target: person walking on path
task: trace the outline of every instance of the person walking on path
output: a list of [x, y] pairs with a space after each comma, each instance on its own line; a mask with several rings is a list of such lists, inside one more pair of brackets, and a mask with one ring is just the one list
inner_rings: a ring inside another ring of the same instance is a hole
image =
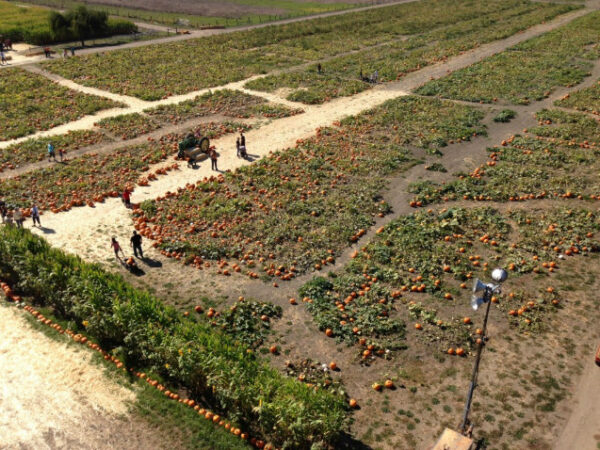
[[132, 235], [130, 239], [131, 244], [133, 248], [134, 254], [137, 258], [138, 256], [138, 251], [139, 253], [139, 257], [143, 259], [142, 240], [142, 236], [137, 233], [138, 232], [134, 230]]
[[58, 151], [59, 155], [59, 159], [61, 163], [63, 162], [64, 152], [61, 147]]
[[70, 48], [71, 56], [75, 56], [75, 47], [72, 47]]
[[217, 171], [218, 171], [217, 164], [217, 158], [218, 158], [216, 150], [213, 148], [211, 150], [209, 155], [211, 160], [211, 169]]
[[120, 251], [123, 256], [123, 258], [125, 257], [124, 253], [119, 243], [115, 237], [112, 237], [111, 242], [111, 247], [113, 248], [116, 258], [120, 260], [121, 258], [119, 257], [119, 253]]
[[31, 209], [31, 214], [33, 222], [33, 226], [37, 225], [36, 224], [36, 222], [40, 228], [41, 226], [39, 210], [37, 206], [34, 203]]
[[7, 60], [5, 54], [3, 50], [0, 50], [0, 64], [2, 65], [7, 64]]
[[131, 208], [131, 195], [128, 189], [126, 187], [122, 195], [122, 198], [124, 203], [126, 207], [127, 208]]
[[68, 55], [67, 48], [65, 48], [67, 47], [63, 48], [63, 55], [62, 53], [63, 60], [67, 59]]
[[54, 159], [55, 163], [56, 161], [57, 163], [55, 150], [53, 145], [50, 141], [47, 146], [48, 160], [48, 162], [51, 162], [51, 159]]
[[246, 139], [243, 130], [240, 130], [240, 147], [244, 147], [245, 149], [246, 143]]
[[13, 218], [18, 228], [23, 228], [23, 224], [24, 220], [22, 212], [20, 208], [18, 208], [14, 210], [13, 214]]
[[237, 138], [236, 141], [236, 154], [239, 159], [240, 156], [240, 138]]

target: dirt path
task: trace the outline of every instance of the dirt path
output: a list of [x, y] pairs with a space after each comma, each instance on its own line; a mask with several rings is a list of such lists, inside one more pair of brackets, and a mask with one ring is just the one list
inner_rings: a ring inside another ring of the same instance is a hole
[[0, 311], [0, 365], [2, 372], [0, 379], [0, 403], [2, 411], [0, 418], [0, 449], [37, 449], [73, 448], [88, 449], [130, 448], [165, 448], [164, 440], [156, 433], [143, 424], [132, 420], [129, 416], [129, 402], [135, 401], [135, 393], [110, 380], [99, 366], [91, 362], [91, 352], [58, 342], [33, 329], [22, 313], [13, 308], [2, 306]]
[[577, 390], [571, 401], [574, 409], [554, 446], [554, 450], [596, 449], [600, 442], [600, 369], [594, 362], [594, 353], [597, 345], [597, 340], [593, 342], [594, 350], [588, 354], [583, 374], [577, 384]]

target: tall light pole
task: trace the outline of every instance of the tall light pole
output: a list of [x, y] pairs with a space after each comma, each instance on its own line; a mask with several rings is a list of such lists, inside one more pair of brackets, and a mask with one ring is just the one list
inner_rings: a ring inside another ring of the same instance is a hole
[[486, 311], [484, 319], [482, 336], [477, 345], [477, 352], [466, 402], [462, 420], [460, 427], [460, 432], [466, 435], [469, 424], [469, 416], [474, 390], [477, 386], [477, 381], [479, 366], [483, 348], [487, 339], [486, 334], [487, 325], [491, 304], [491, 298], [493, 294], [500, 293], [500, 283], [504, 282], [508, 276], [507, 272], [503, 269], [499, 268], [492, 270], [492, 279], [499, 284], [494, 284], [490, 283], [486, 284], [476, 278], [473, 289], [473, 294], [471, 304], [475, 311], [482, 305], [487, 303]]

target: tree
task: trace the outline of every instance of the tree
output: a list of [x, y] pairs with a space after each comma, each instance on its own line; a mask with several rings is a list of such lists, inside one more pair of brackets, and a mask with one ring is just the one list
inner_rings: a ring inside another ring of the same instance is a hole
[[104, 35], [108, 29], [108, 16], [106, 12], [89, 10], [84, 6], [80, 6], [75, 9], [68, 12], [65, 19], [70, 23], [70, 29], [73, 36], [80, 41], [83, 47], [85, 44], [85, 40]]
[[52, 11], [50, 15], [50, 27], [53, 37], [54, 41], [66, 41], [71, 39], [71, 35], [70, 24], [68, 20], [60, 12]]

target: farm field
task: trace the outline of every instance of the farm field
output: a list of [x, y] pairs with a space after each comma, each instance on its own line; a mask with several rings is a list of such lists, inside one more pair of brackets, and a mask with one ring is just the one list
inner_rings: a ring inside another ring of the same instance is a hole
[[470, 67], [455, 72], [439, 80], [432, 80], [416, 92], [425, 95], [433, 95], [454, 99], [490, 103], [494, 101], [502, 101], [514, 104], [526, 104], [546, 97], [559, 86], [571, 86], [579, 83], [590, 74], [592, 63], [600, 57], [600, 13], [595, 12], [576, 20], [557, 30], [525, 42]]
[[[150, 166], [165, 160], [177, 152], [177, 144], [188, 132], [180, 134], [167, 134], [155, 142], [120, 147], [107, 154], [87, 153], [66, 163], [57, 166], [38, 169], [0, 181], [0, 189], [5, 192], [4, 199], [15, 207], [25, 208], [34, 203], [41, 209], [56, 212], [65, 211], [75, 206], [92, 206], [97, 202], [102, 202], [106, 198], [119, 196], [126, 188], [133, 190], [136, 185], [144, 186], [159, 176], [178, 168], [177, 163], [160, 168], [142, 177], [143, 173], [149, 170]], [[197, 132], [212, 139], [249, 127], [244, 124], [233, 122], [211, 122], [188, 131]], [[36, 186], [35, 190], [31, 190], [32, 185]]]
[[[270, 156], [252, 165], [221, 176], [205, 179], [177, 194], [141, 204], [137, 226], [143, 235], [156, 240], [165, 254], [180, 257], [201, 269], [205, 262], [219, 262], [225, 273], [242, 271], [253, 278], [259, 273], [289, 279], [305, 271], [331, 263], [344, 247], [357, 240], [372, 223], [374, 215], [385, 215], [390, 209], [380, 197], [387, 176], [401, 172], [419, 162], [419, 157], [414, 155], [409, 146], [437, 152], [451, 140], [469, 139], [486, 132], [480, 122], [484, 114], [473, 108], [435, 100], [407, 97], [390, 102], [357, 117], [348, 118], [337, 127], [318, 130], [318, 137], [298, 143], [297, 147]], [[270, 230], [268, 239], [263, 239], [264, 229]], [[189, 208], [195, 204], [204, 205], [201, 209]], [[389, 130], [394, 130], [390, 141]]]
[[301, 113], [301, 109], [294, 109], [278, 104], [269, 104], [264, 98], [226, 89], [198, 96], [194, 99], [171, 105], [159, 106], [145, 111], [148, 115], [163, 122], [175, 124], [192, 119], [217, 114], [239, 119], [257, 117], [269, 118], [273, 119], [287, 117]]
[[281, 90], [288, 93], [286, 99], [310, 104], [321, 103], [340, 96], [349, 96], [370, 88], [372, 84], [361, 80], [365, 77], [370, 77], [377, 70], [380, 82], [396, 80], [420, 68], [443, 61], [464, 51], [486, 43], [505, 38], [543, 21], [548, 20], [568, 10], [561, 7], [540, 10], [539, 4], [515, 1], [503, 3], [501, 7], [482, 12], [474, 15], [466, 14], [459, 18], [457, 22], [443, 23], [431, 30], [427, 27], [422, 33], [396, 41], [387, 42], [374, 48], [365, 49], [349, 55], [337, 57], [324, 62], [324, 72], [319, 74], [315, 64], [304, 70], [268, 76], [254, 80], [246, 84], [247, 88], [270, 92]]
[[[52, 136], [29, 139], [0, 149], [0, 171], [8, 171], [27, 164], [42, 161], [48, 156], [46, 150], [48, 143], [52, 143], [57, 152], [62, 149], [69, 158], [70, 152], [116, 141], [127, 141], [142, 135], [187, 122], [195, 118], [205, 118], [208, 122], [212, 117], [215, 123], [222, 122], [227, 126], [233, 122], [227, 119], [248, 119], [254, 121], [254, 126], [259, 127], [262, 122], [290, 116], [302, 113], [302, 109], [294, 109], [278, 104], [271, 103], [262, 98], [231, 90], [220, 90], [200, 96], [195, 99], [171, 105], [165, 105], [149, 109], [141, 113], [124, 114], [99, 120], [91, 130], [80, 130]], [[210, 136], [217, 136], [214, 132], [207, 130]]]
[[178, 25], [188, 27], [221, 26], [227, 27], [256, 24], [285, 19], [348, 9], [367, 3], [366, 0], [349, 2], [341, 1], [326, 2], [312, 1], [300, 2], [284, 0], [230, 0], [223, 2], [196, 2], [189, 0], [175, 3], [158, 0], [152, 2], [142, 1], [129, 2], [125, 5], [120, 0], [84, 0], [80, 1], [64, 0], [24, 0], [28, 3], [62, 8], [84, 4], [94, 9], [105, 11], [110, 15], [174, 26]]
[[589, 112], [596, 115], [600, 115], [600, 80], [598, 83], [591, 87], [576, 91], [555, 102], [556, 106], [575, 109], [576, 110], [584, 112]]
[[23, 7], [4, 1], [0, 1], [0, 35], [15, 42], [21, 41], [43, 33], [49, 33], [49, 13], [47, 9], [34, 7]]
[[[0, 226], [0, 286], [6, 298], [1, 308], [28, 322], [27, 334], [43, 333], [54, 343], [67, 343], [60, 359], [69, 362], [84, 353], [84, 363], [106, 372], [106, 381], [118, 385], [120, 417], [90, 415], [81, 418], [81, 430], [95, 429], [82, 448], [97, 448], [98, 436], [123, 437], [124, 449], [141, 428], [150, 447], [428, 450], [445, 428], [459, 428], [477, 350], [484, 349], [469, 422], [475, 442], [485, 450], [595, 448], [600, 388], [592, 361], [600, 334], [600, 184], [596, 181], [600, 124], [595, 113], [597, 79], [600, 75], [596, 2], [567, 15], [569, 4], [432, 0], [193, 41], [117, 50], [51, 63], [52, 70], [65, 70], [62, 83], [82, 92], [95, 92], [68, 82], [76, 72], [75, 81], [150, 99], [198, 88], [193, 60], [199, 53], [233, 64], [252, 52], [285, 70], [247, 83], [255, 68], [239, 67], [239, 82], [195, 97], [171, 98], [154, 104], [129, 97], [109, 96], [128, 105], [97, 118], [0, 145], [0, 196], [10, 209], [21, 206], [26, 218], [25, 231], [9, 224]], [[219, 171], [203, 160], [197, 166], [176, 159], [178, 144], [190, 131], [209, 136], [219, 154]], [[502, 266], [509, 277], [490, 299], [490, 320], [483, 325], [486, 305], [473, 310], [470, 297], [475, 280], [490, 282], [492, 269]], [[480, 74], [456, 94], [477, 92], [465, 101], [451, 94], [423, 92], [434, 85], [452, 91], [466, 73]], [[364, 74], [379, 68], [380, 84], [352, 84], [357, 61]], [[65, 426], [35, 428], [10, 419], [11, 434], [28, 429], [33, 439]], [[74, 389], [82, 393], [81, 374], [58, 383], [50, 399]], [[45, 145], [67, 150], [68, 162], [46, 163]], [[143, 237], [144, 256], [131, 256], [130, 238], [136, 229]], [[234, 143], [241, 128], [248, 142], [247, 159], [236, 156]], [[159, 50], [192, 46], [194, 55], [172, 55], [158, 60]], [[321, 61], [323, 85], [301, 77]], [[222, 86], [233, 78], [216, 70], [201, 73]], [[36, 203], [42, 210], [41, 225], [33, 227], [29, 208]], [[126, 187], [132, 190], [132, 208], [124, 208], [118, 196]], [[45, 355], [35, 365], [55, 354], [54, 346], [44, 339]], [[42, 382], [28, 381], [28, 392], [42, 392]], [[39, 355], [25, 338], [22, 354]], [[117, 63], [126, 54], [129, 78]], [[512, 68], [521, 61], [533, 78]], [[110, 238], [119, 239], [121, 252], [114, 251]], [[10, 405], [24, 398], [19, 387]], [[95, 403], [83, 394], [82, 409]]]
[[[471, 26], [467, 21], [486, 14], [494, 16], [493, 11], [511, 8], [521, 11], [530, 3], [518, 0], [510, 3], [496, 1], [483, 3], [473, 0], [450, 6], [441, 0], [417, 2], [322, 19], [205, 38], [134, 49], [125, 49], [106, 54], [102, 59], [92, 55], [47, 63], [44, 67], [62, 76], [89, 86], [138, 97], [145, 100], [153, 100], [232, 82], [278, 69], [284, 69], [301, 64], [314, 62], [346, 52], [396, 40], [407, 35], [418, 35], [424, 30], [440, 29], [464, 21], [467, 28]], [[553, 5], [536, 3], [528, 7], [538, 12], [528, 19], [533, 22], [510, 29], [514, 32], [573, 9], [571, 5]], [[466, 48], [478, 45], [474, 40]], [[356, 67], [353, 76], [357, 76], [359, 67]], [[500, 12], [495, 19], [503, 17]], [[183, 64], [188, 70], [181, 70]]]
[[489, 159], [487, 163], [469, 172], [460, 172], [454, 180], [442, 185], [426, 181], [415, 183], [410, 189], [415, 195], [413, 202], [419, 202], [424, 205], [435, 202], [468, 199], [483, 201], [517, 201], [553, 198], [577, 198], [595, 201], [600, 191], [600, 186], [596, 180], [598, 147], [600, 140], [600, 127], [597, 120], [579, 113], [568, 113], [556, 110], [542, 110], [535, 115], [541, 125], [530, 129], [526, 133], [512, 137], [498, 146], [487, 148]]
[[0, 142], [28, 135], [41, 130], [46, 130], [61, 124], [75, 120], [83, 116], [105, 109], [118, 107], [123, 105], [107, 99], [70, 90], [50, 81], [44, 77], [14, 68], [3, 68], [0, 74], [0, 100], [2, 107], [0, 114]]

